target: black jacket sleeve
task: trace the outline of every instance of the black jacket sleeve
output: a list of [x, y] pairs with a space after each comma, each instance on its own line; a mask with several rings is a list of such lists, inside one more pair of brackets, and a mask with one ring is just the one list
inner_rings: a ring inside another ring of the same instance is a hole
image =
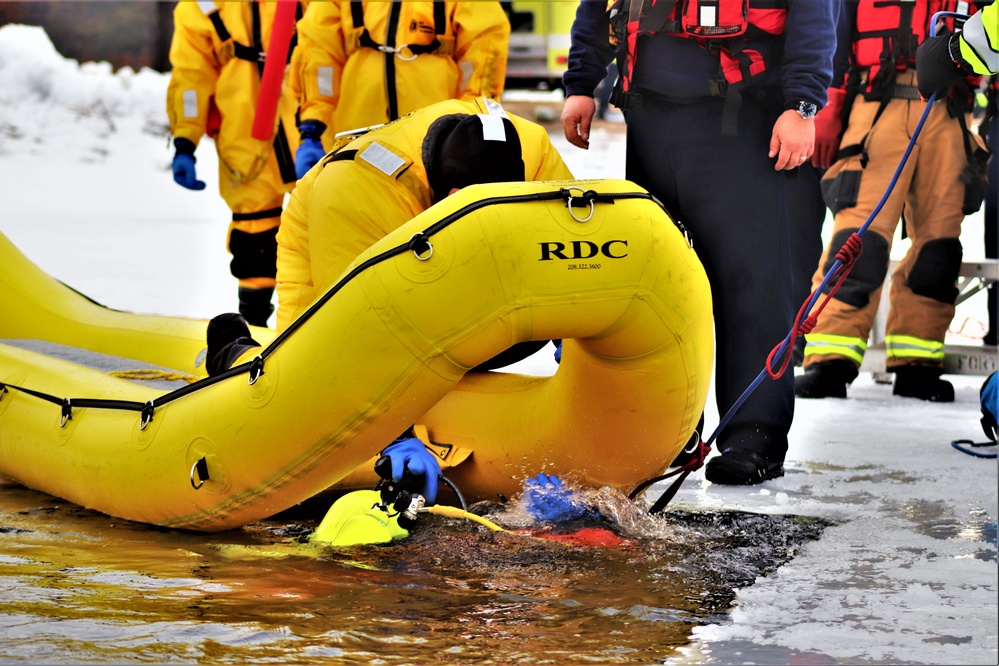
[[797, 101], [808, 101], [823, 106], [826, 102], [826, 89], [830, 86], [833, 76], [833, 58], [837, 41], [836, 31], [841, 8], [841, 0], [817, 2], [813, 0], [790, 0], [785, 30], [785, 47], [782, 62], [782, 84], [785, 109], [792, 108]]
[[567, 69], [563, 76], [563, 82], [567, 96], [576, 95], [587, 95], [592, 96], [597, 86], [606, 75], [606, 69], [613, 59], [614, 50], [609, 40], [609, 30], [606, 16], [607, 12], [607, 3], [603, 0], [583, 0], [578, 6], [576, 16], [570, 31], [570, 47], [568, 57]]

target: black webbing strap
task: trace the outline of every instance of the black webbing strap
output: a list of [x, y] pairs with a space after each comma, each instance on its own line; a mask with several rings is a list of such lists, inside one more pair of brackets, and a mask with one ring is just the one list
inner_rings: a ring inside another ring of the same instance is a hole
[[294, 159], [284, 126], [283, 121], [279, 119], [278, 124], [278, 128], [273, 143], [274, 151], [279, 170], [283, 183], [293, 183], [298, 180], [296, 172]]
[[252, 48], [262, 55], [256, 59], [258, 74], [262, 75], [264, 70], [265, 62], [265, 49], [262, 42], [260, 11], [258, 2], [250, 1], [252, 19], [251, 23], [252, 35]]
[[866, 148], [866, 144], [873, 128], [892, 98], [891, 93], [892, 88], [889, 87], [886, 94], [882, 97], [877, 111], [872, 121], [871, 126], [862, 138], [858, 143], [843, 147], [839, 150], [836, 157], [836, 161], [857, 155], [861, 155], [860, 163], [862, 168], [866, 168], [869, 158]]
[[351, 0], [350, 4], [351, 8], [351, 13], [353, 25], [355, 29], [364, 27], [363, 4], [361, 0]]
[[435, 35], [439, 36], [445, 34], [446, 24], [446, 6], [444, 0], [434, 0], [434, 9]]
[[[395, 52], [385, 52], [385, 87], [387, 94], [387, 116], [389, 121], [395, 120], [399, 117], [397, 84], [395, 73]], [[386, 45], [395, 45], [401, 9], [401, 0], [392, 0], [386, 32]]]
[[[394, 46], [388, 46], [394, 44], [398, 21], [398, 16], [393, 20], [390, 15], [389, 27], [387, 29], [386, 42], [385, 46], [374, 41], [364, 24], [363, 8], [361, 0], [351, 0], [351, 7], [352, 22], [355, 29], [362, 28], [362, 32], [358, 42], [360, 46], [370, 48], [392, 54], [396, 52]], [[434, 0], [434, 30], [435, 38], [430, 44], [422, 45], [407, 45], [407, 50], [414, 56], [435, 52], [441, 45], [438, 37], [445, 34], [447, 25], [445, 0]], [[398, 14], [397, 8], [393, 7], [391, 11]], [[395, 4], [400, 0], [390, 0]]]
[[679, 31], [679, 21], [669, 21], [675, 7], [677, 0], [654, 0], [653, 4], [646, 10], [645, 4], [646, 0], [631, 0], [632, 5], [638, 5], [641, 15], [639, 19], [639, 33], [650, 34], [664, 32], [674, 33]]
[[951, 112], [958, 122], [962, 132], [962, 139], [968, 163], [968, 169], [974, 174], [978, 172], [982, 173], [983, 177], [992, 153], [988, 150], [980, 147], [972, 141], [970, 135], [971, 133], [966, 121], [965, 112], [968, 110], [961, 105], [954, 104], [955, 107]]
[[249, 213], [232, 213], [232, 220], [234, 222], [251, 221], [276, 217], [280, 217], [282, 210], [281, 206], [261, 211]]
[[916, 2], [903, 2], [899, 4], [900, 17], [897, 37], [901, 55], [905, 55], [908, 58], [914, 58], [916, 50], [918, 46], [918, 40], [912, 28], [914, 10], [916, 6]]
[[[233, 53], [236, 58], [247, 61], [263, 63], [264, 54], [261, 49], [252, 47], [233, 41]], [[231, 34], [224, 24], [221, 18], [219, 9], [216, 9], [208, 14], [208, 16], [214, 28], [219, 39], [223, 43], [231, 39]]]
[[[248, 46], [234, 41], [233, 44], [235, 57], [242, 60], [259, 63], [263, 63], [265, 58], [265, 52], [262, 47], [262, 40], [260, 34], [259, 8], [256, 2], [252, 2], [254, 22], [253, 28], [254, 38], [254, 46]], [[214, 9], [208, 16], [220, 41], [225, 42], [231, 39], [231, 35], [221, 18], [219, 9]], [[292, 40], [288, 51], [287, 62], [291, 61], [292, 54], [297, 43], [297, 32], [292, 34]], [[296, 8], [296, 22], [302, 18], [303, 14], [302, 3], [298, 2]]]
[[351, 150], [340, 150], [325, 157], [322, 163], [323, 167], [333, 162], [342, 161], [353, 160], [358, 152], [358, 150], [355, 149]]
[[[352, 280], [366, 270], [406, 251], [425, 252], [429, 250], [430, 239], [436, 234], [475, 211], [495, 205], [544, 201], [563, 199], [567, 205], [578, 199], [589, 205], [597, 203], [612, 203], [619, 199], [647, 199], [663, 209], [661, 202], [647, 192], [632, 192], [601, 194], [594, 191], [579, 192], [563, 188], [557, 191], [530, 194], [498, 196], [473, 202], [437, 221], [409, 240], [368, 259], [356, 266], [336, 283], [305, 312], [281, 333], [252, 360], [230, 368], [219, 374], [205, 378], [164, 394], [146, 402], [84, 398], [59, 397], [16, 385], [0, 383], [0, 400], [11, 389], [48, 401], [61, 407], [63, 424], [72, 419], [72, 410], [76, 407], [138, 411], [142, 416], [142, 425], [151, 421], [156, 408], [235, 376], [247, 374], [251, 383], [264, 373], [264, 363], [284, 342]], [[669, 217], [675, 228], [686, 236], [686, 231], [681, 224]]]
[[220, 11], [216, 8], [215, 10], [208, 14], [208, 16], [215, 29], [217, 35], [222, 42], [228, 41], [231, 37], [231, 36], [223, 22], [220, 16]]
[[154, 408], [154, 401], [149, 401], [145, 403], [133, 401], [106, 399], [60, 397], [17, 385], [0, 383], [0, 400], [11, 389], [60, 406], [61, 410], [61, 418], [60, 425], [64, 426], [69, 421], [73, 419], [73, 408], [86, 408], [105, 409], [141, 412], [145, 422], [151, 421]]

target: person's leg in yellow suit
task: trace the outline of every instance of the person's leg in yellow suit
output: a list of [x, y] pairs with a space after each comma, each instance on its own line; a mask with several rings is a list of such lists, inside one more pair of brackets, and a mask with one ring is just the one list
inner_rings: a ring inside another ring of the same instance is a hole
[[272, 151], [262, 171], [252, 179], [242, 182], [237, 174], [231, 173], [221, 161], [219, 173], [220, 193], [233, 212], [227, 235], [227, 248], [231, 255], [230, 272], [238, 281], [239, 311], [249, 324], [264, 327], [275, 308], [271, 303], [276, 283], [277, 235], [285, 194], [294, 187], [294, 176], [292, 170], [289, 183]]
[[230, 270], [238, 282], [239, 311], [249, 324], [264, 327], [275, 308], [271, 302], [276, 283], [276, 260], [277, 250], [276, 235], [280, 221], [281, 206], [254, 213], [235, 213], [229, 226], [227, 248], [232, 255]]

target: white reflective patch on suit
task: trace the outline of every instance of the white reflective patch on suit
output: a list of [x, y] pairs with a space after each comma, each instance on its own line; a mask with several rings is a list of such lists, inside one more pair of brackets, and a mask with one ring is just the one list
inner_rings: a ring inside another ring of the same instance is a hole
[[333, 79], [333, 66], [321, 66], [317, 68], [317, 79], [318, 93], [323, 96], [333, 96], [334, 92]]
[[484, 99], [487, 113], [490, 115], [494, 115], [506, 118], [508, 116], [502, 106], [497, 101], [487, 98]]
[[391, 176], [407, 162], [404, 159], [393, 153], [377, 143], [370, 143], [356, 158], [361, 159], [385, 174]]
[[470, 81], [474, 72], [474, 67], [471, 61], [464, 60], [459, 62], [459, 65], [461, 73], [461, 82], [459, 90], [467, 90]]
[[506, 141], [506, 135], [503, 118], [497, 115], [477, 114], [483, 129], [483, 140], [488, 141]]
[[198, 108], [197, 91], [193, 89], [189, 89], [182, 92], [183, 110], [183, 114], [185, 118], [198, 118]]
[[198, 0], [197, 4], [204, 14], [209, 14], [217, 9], [214, 1], [210, 0]]
[[705, 7], [701, 7], [699, 12], [698, 23], [701, 26], [707, 26], [712, 27], [717, 26], [717, 9], [714, 7], [707, 6]]
[[959, 0], [957, 3], [955, 10], [955, 13], [962, 14], [971, 14], [970, 5], [967, 1]]

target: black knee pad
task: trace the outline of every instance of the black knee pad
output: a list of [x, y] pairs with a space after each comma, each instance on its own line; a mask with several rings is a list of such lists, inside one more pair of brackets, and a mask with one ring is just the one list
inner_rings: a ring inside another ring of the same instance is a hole
[[963, 252], [960, 240], [956, 238], [942, 238], [929, 241], [923, 245], [907, 277], [909, 288], [917, 295], [928, 297], [943, 303], [952, 304], [956, 301], [959, 291], [954, 284], [958, 278], [963, 257]]
[[236, 229], [231, 230], [229, 241], [229, 249], [233, 256], [230, 266], [231, 274], [238, 279], [266, 277], [264, 278], [276, 278], [276, 264], [277, 248], [276, 235], [279, 228], [276, 227], [260, 233], [249, 233]]
[[[889, 247], [887, 241], [875, 233], [871, 232], [862, 236], [863, 250], [855, 265], [836, 294], [835, 299], [857, 308], [864, 308], [870, 302], [870, 293], [885, 282], [889, 261]], [[843, 229], [833, 236], [830, 247], [839, 250], [857, 229]], [[822, 271], [828, 273], [836, 259], [835, 252], [828, 257]], [[831, 281], [823, 291], [827, 294], [835, 284]]]

